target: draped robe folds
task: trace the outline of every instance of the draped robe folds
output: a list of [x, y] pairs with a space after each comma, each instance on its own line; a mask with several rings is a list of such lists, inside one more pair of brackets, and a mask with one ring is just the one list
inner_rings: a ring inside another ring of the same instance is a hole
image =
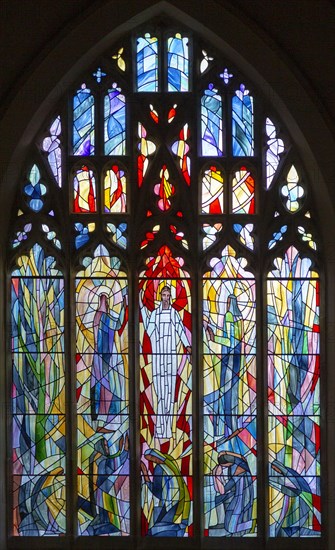
[[252, 512], [254, 496], [252, 477], [246, 460], [242, 457], [230, 457], [233, 462], [229, 467], [219, 464], [214, 471], [214, 485], [218, 494], [215, 496], [215, 504], [218, 524], [212, 528], [211, 536], [215, 536], [217, 530], [221, 537], [223, 529], [227, 534], [233, 535], [237, 533], [241, 536], [249, 533], [252, 528]]
[[181, 317], [177, 311], [171, 306], [165, 310], [161, 304], [148, 315], [146, 308], [142, 307], [141, 311], [144, 326], [151, 342], [152, 354], [152, 362], [153, 384], [157, 398], [157, 414], [155, 434], [157, 438], [170, 438], [172, 435], [172, 418], [175, 395], [176, 376], [178, 367], [178, 361], [177, 348], [180, 341], [186, 349], [190, 346]]
[[118, 316], [114, 311], [102, 311], [99, 309], [96, 313], [94, 319], [94, 331], [96, 351], [94, 355], [92, 368], [91, 385], [92, 420], [99, 420], [99, 415], [103, 416], [102, 420], [106, 422], [108, 414], [116, 414], [120, 412], [122, 396], [122, 391], [121, 376], [113, 364], [113, 353], [117, 352], [114, 348], [115, 340], [115, 331], [119, 329], [122, 325], [124, 314], [123, 308]]
[[213, 337], [213, 341], [221, 345], [220, 355], [221, 359], [221, 363], [220, 374], [218, 380], [218, 388], [205, 397], [205, 403], [210, 404], [214, 415], [214, 435], [223, 435], [228, 438], [238, 427], [239, 402], [238, 402], [240, 378], [241, 372], [244, 366], [244, 332], [243, 319], [239, 311], [237, 315], [228, 310], [225, 315], [222, 329], [216, 327], [218, 331]]

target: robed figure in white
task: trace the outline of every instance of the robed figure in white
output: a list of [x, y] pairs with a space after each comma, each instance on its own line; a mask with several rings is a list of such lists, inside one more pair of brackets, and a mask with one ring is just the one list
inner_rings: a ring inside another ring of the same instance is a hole
[[153, 384], [157, 398], [157, 416], [155, 434], [156, 438], [170, 438], [172, 435], [172, 419], [175, 397], [175, 392], [176, 378], [178, 367], [178, 360], [177, 349], [180, 343], [184, 346], [185, 351], [190, 354], [191, 349], [182, 320], [179, 313], [171, 305], [171, 292], [170, 287], [164, 286], [161, 292], [161, 304], [149, 314], [145, 306], [141, 303], [141, 310], [144, 327], [151, 341], [152, 357]]

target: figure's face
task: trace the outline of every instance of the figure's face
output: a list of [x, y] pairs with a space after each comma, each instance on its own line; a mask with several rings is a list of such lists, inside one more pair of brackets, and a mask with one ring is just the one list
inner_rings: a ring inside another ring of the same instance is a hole
[[103, 293], [100, 297], [100, 306], [105, 309], [109, 308], [108, 307], [108, 299], [106, 295], [104, 294]]
[[165, 305], [170, 303], [170, 300], [171, 294], [169, 290], [166, 289], [162, 291], [161, 296], [162, 301]]

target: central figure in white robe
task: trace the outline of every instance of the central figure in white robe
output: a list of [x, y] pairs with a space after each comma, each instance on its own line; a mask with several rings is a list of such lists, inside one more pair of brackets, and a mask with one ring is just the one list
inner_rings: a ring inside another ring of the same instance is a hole
[[171, 292], [170, 287], [164, 286], [161, 292], [161, 304], [149, 314], [146, 307], [141, 304], [141, 311], [144, 326], [151, 342], [152, 354], [153, 384], [157, 398], [157, 416], [155, 434], [156, 438], [170, 438], [172, 435], [172, 419], [175, 397], [175, 392], [176, 378], [178, 367], [178, 348], [180, 343], [184, 346], [184, 350], [179, 350], [179, 354], [184, 352], [191, 353], [191, 349], [182, 320], [179, 314], [171, 305]]

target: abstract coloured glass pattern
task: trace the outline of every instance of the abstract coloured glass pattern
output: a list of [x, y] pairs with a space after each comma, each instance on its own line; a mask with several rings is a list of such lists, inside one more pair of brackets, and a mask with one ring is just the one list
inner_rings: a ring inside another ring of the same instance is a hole
[[73, 179], [73, 189], [74, 193], [73, 212], [76, 213], [83, 213], [96, 212], [96, 190], [95, 177], [93, 171], [83, 164], [82, 168], [76, 171], [76, 174]]
[[85, 84], [82, 84], [81, 89], [77, 91], [73, 98], [73, 135], [72, 142], [74, 155], [81, 155], [85, 156], [94, 154], [95, 131], [94, 130], [94, 98], [90, 91]]
[[128, 286], [126, 274], [120, 270], [120, 261], [116, 258], [110, 257], [108, 251], [102, 246], [98, 246], [94, 253], [94, 258], [86, 258], [84, 270], [78, 273], [76, 281], [76, 339], [77, 403], [78, 485], [78, 534], [85, 536], [103, 535], [108, 536], [122, 536], [130, 534], [129, 455], [128, 319]]
[[140, 247], [143, 249], [147, 247], [150, 242], [154, 241], [156, 235], [159, 233], [160, 229], [160, 225], [155, 225], [145, 234], [145, 238], [141, 243]]
[[320, 367], [319, 350], [320, 339], [319, 322], [319, 281], [317, 273], [311, 270], [311, 260], [302, 257], [292, 245], [286, 252], [284, 258], [277, 258], [274, 263], [275, 269], [269, 273], [267, 286], [268, 330], [268, 383], [269, 439], [269, 507], [270, 537], [317, 537], [321, 534], [320, 479], [320, 386], [319, 371]]
[[158, 206], [160, 210], [165, 212], [171, 208], [171, 198], [175, 192], [175, 188], [170, 181], [170, 177], [169, 172], [165, 164], [160, 171], [160, 182], [154, 186], [154, 192], [159, 198], [158, 202]]
[[117, 61], [118, 68], [124, 72], [126, 69], [126, 63], [123, 57], [124, 48], [122, 47], [121, 47], [116, 54], [113, 55], [112, 58], [113, 59]]
[[59, 187], [63, 186], [62, 185], [62, 151], [60, 145], [60, 141], [59, 137], [61, 134], [61, 119], [59, 115], [53, 122], [50, 127], [50, 136], [45, 138], [43, 141], [43, 149], [48, 155], [48, 161], [54, 177]]
[[287, 225], [282, 225], [278, 230], [273, 233], [272, 238], [269, 243], [268, 248], [270, 249], [274, 248], [277, 244], [278, 242], [282, 241], [284, 236], [287, 231], [288, 227]]
[[17, 261], [18, 268], [12, 272], [11, 295], [12, 370], [12, 460], [13, 506], [13, 534], [21, 536], [58, 536], [64, 534], [66, 525], [65, 508], [66, 501], [65, 488], [65, 385], [64, 362], [64, 282], [61, 274], [55, 267], [55, 258], [46, 255], [40, 245], [36, 244], [26, 256], [21, 256]]
[[157, 257], [148, 259], [146, 271], [140, 275], [139, 284], [140, 326], [140, 403], [142, 494], [141, 498], [142, 510], [142, 535], [152, 536], [185, 537], [192, 536], [193, 530], [192, 517], [192, 467], [191, 386], [191, 291], [189, 275], [182, 267], [184, 260], [175, 258], [167, 246], [163, 246], [158, 252]]
[[232, 212], [235, 214], [255, 214], [255, 180], [251, 173], [246, 167], [242, 166], [239, 171], [236, 172], [232, 182]]
[[29, 181], [24, 187], [24, 193], [26, 196], [26, 200], [29, 208], [35, 212], [39, 212], [43, 208], [44, 202], [44, 196], [46, 195], [47, 189], [45, 185], [41, 181], [41, 175], [38, 167], [35, 163], [31, 169], [29, 175]]
[[266, 188], [269, 189], [277, 170], [280, 160], [281, 155], [284, 151], [284, 143], [282, 139], [276, 137], [276, 129], [272, 121], [268, 117], [266, 120], [266, 133], [268, 138], [267, 142], [266, 159]]
[[137, 92], [154, 92], [158, 91], [158, 41], [157, 37], [151, 37], [148, 33], [137, 39], [137, 56], [136, 60], [137, 70]]
[[176, 115], [177, 109], [178, 104], [174, 104], [170, 109], [168, 113], [168, 123], [170, 124], [174, 119]]
[[[179, 158], [179, 163], [182, 174], [187, 184], [190, 185], [190, 167], [191, 163], [189, 155], [190, 146], [188, 145], [187, 141], [190, 137], [190, 133], [189, 129], [188, 124], [185, 124], [179, 134], [179, 140], [173, 143], [171, 148], [173, 153]], [[169, 117], [169, 123], [171, 120]]]
[[249, 95], [249, 90], [245, 90], [245, 85], [241, 84], [240, 89], [236, 91], [236, 93], [232, 100], [232, 147], [234, 156], [252, 156], [254, 153], [254, 131], [253, 108], [253, 97]]
[[238, 235], [239, 239], [240, 242], [250, 250], [254, 250], [254, 240], [255, 240], [252, 234], [254, 228], [254, 224], [244, 224], [246, 225], [238, 224], [234, 224], [233, 227], [234, 232]]
[[179, 229], [174, 225], [170, 225], [170, 231], [175, 240], [180, 242], [184, 248], [188, 250], [189, 248], [188, 242], [185, 236], [184, 232]]
[[32, 224], [30, 222], [29, 224], [25, 224], [22, 229], [16, 232], [15, 237], [12, 241], [12, 247], [15, 248], [19, 246], [23, 241], [27, 240], [29, 232], [30, 232], [32, 228]]
[[78, 249], [80, 248], [89, 242], [90, 238], [90, 233], [92, 233], [95, 229], [95, 223], [93, 223], [83, 224], [78, 222], [74, 224], [75, 231], [76, 235], [75, 238], [75, 248]]
[[256, 462], [256, 323], [255, 282], [252, 274], [246, 270], [246, 261], [242, 258], [236, 259], [234, 250], [228, 246], [222, 252], [221, 258], [214, 258], [209, 262], [213, 270], [205, 274], [203, 281], [203, 360], [204, 394], [204, 482], [205, 536], [219, 536], [230, 537], [255, 536], [257, 531], [256, 516], [257, 479]]
[[297, 212], [301, 208], [305, 195], [305, 191], [302, 185], [299, 184], [299, 175], [294, 165], [292, 165], [287, 175], [287, 184], [281, 188], [281, 194], [283, 198], [283, 202], [287, 210], [292, 213]]
[[215, 243], [223, 228], [223, 226], [221, 223], [217, 223], [213, 225], [207, 224], [203, 224], [202, 230], [205, 235], [203, 238], [203, 250], [205, 250], [211, 246]]
[[106, 226], [107, 231], [112, 237], [112, 241], [120, 247], [120, 248], [125, 249], [127, 248], [127, 223], [123, 222], [119, 223], [121, 224], [116, 225], [111, 223], [107, 223]]
[[223, 128], [222, 111], [222, 97], [214, 87], [212, 83], [205, 91], [201, 99], [201, 138], [202, 156], [223, 156], [223, 144], [222, 132]]
[[188, 43], [189, 39], [187, 37], [183, 37], [178, 33], [173, 37], [168, 38], [167, 45], [168, 69], [167, 67], [168, 75], [168, 92], [187, 92], [189, 89], [189, 54]]
[[156, 150], [156, 146], [153, 141], [147, 139], [147, 132], [142, 123], [138, 123], [138, 136], [139, 140], [138, 147], [139, 152], [138, 155], [138, 186], [140, 187], [142, 186], [144, 177], [149, 166], [149, 158]]
[[298, 226], [298, 234], [299, 234], [302, 241], [303, 242], [307, 242], [309, 245], [313, 250], [317, 250], [317, 246], [315, 241], [314, 241], [312, 233], [306, 231], [306, 229], [302, 226]]
[[117, 84], [113, 84], [112, 88], [108, 92], [104, 100], [104, 139], [105, 155], [124, 155], [126, 151], [126, 106], [125, 97], [122, 93], [121, 88], [117, 87]]
[[224, 182], [221, 170], [220, 170], [215, 166], [211, 166], [210, 168], [204, 171], [202, 179], [201, 209], [202, 214], [208, 213], [209, 214], [222, 214], [224, 210], [223, 199], [224, 201]]
[[209, 67], [211, 60], [212, 62], [214, 58], [208, 55], [208, 53], [204, 50], [202, 50], [202, 54], [203, 58], [200, 64], [200, 73], [204, 73], [208, 68]]
[[118, 165], [113, 165], [111, 169], [107, 170], [104, 181], [104, 211], [106, 212], [117, 213], [126, 212], [126, 177], [124, 171]]

